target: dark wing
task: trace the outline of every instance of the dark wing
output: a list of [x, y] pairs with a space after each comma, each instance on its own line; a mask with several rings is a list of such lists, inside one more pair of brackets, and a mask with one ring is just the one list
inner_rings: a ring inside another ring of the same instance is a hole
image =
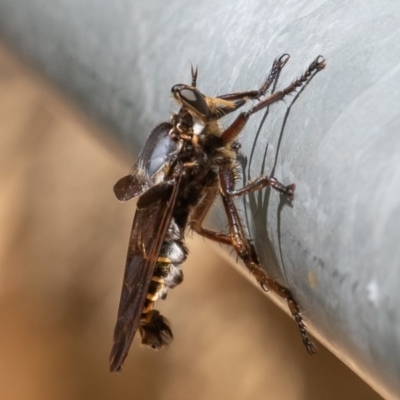
[[147, 186], [148, 186], [146, 180], [142, 176], [138, 175], [137, 176], [130, 174], [120, 179], [114, 186], [113, 190], [116, 197], [119, 201], [124, 202], [136, 197], [142, 193], [143, 193]]
[[114, 332], [114, 341], [110, 356], [110, 371], [119, 371], [127, 355], [135, 334], [138, 327], [150, 283], [161, 247], [170, 223], [179, 187], [180, 177], [179, 173], [171, 181], [172, 190], [166, 188], [167, 195], [161, 196], [159, 202], [152, 202], [146, 207], [137, 210], [134, 219], [129, 245], [117, 321]]

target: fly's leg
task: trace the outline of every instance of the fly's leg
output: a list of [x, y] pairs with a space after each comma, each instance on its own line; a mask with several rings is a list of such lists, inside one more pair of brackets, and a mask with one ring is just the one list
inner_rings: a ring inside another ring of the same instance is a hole
[[[259, 185], [254, 182], [239, 190], [234, 190], [235, 176], [233, 166], [221, 167], [219, 174], [220, 190], [229, 225], [229, 234], [233, 246], [248, 269], [255, 277], [264, 290], [269, 290], [275, 293], [287, 302], [290, 311], [299, 329], [303, 343], [306, 348], [307, 352], [311, 355], [316, 353], [317, 349], [315, 345], [308, 336], [306, 328], [298, 305], [289, 289], [279, 283], [265, 272], [260, 266], [257, 254], [254, 248], [246, 237], [233, 199], [236, 196], [244, 194], [259, 189]], [[281, 192], [281, 188], [288, 188], [278, 182], [273, 180], [275, 186], [271, 185], [271, 179], [265, 178], [264, 183], [270, 182], [262, 186], [271, 186]], [[284, 193], [290, 198], [290, 194]]]
[[[258, 258], [254, 248], [251, 244], [245, 237], [239, 218], [237, 214], [236, 208], [232, 208], [232, 212], [228, 212], [227, 207], [225, 206], [228, 218], [230, 231], [229, 235], [214, 231], [212, 231], [202, 227], [204, 219], [212, 205], [219, 189], [217, 185], [215, 185], [209, 189], [201, 202], [195, 208], [191, 214], [189, 224], [190, 228], [200, 235], [210, 240], [231, 246], [235, 249], [251, 273], [265, 290], [269, 289], [267, 281], [269, 279], [271, 283], [275, 283], [274, 279], [269, 278], [265, 271], [259, 266]], [[236, 218], [231, 218], [232, 213], [236, 213]]]
[[210, 188], [199, 205], [192, 211], [189, 223], [190, 228], [200, 235], [216, 242], [226, 244], [232, 246], [236, 251], [250, 272], [256, 279], [264, 290], [270, 290], [277, 294], [282, 298], [287, 301], [290, 311], [299, 328], [303, 343], [310, 355], [315, 354], [317, 349], [313, 342], [309, 338], [297, 303], [294, 299], [289, 289], [281, 285], [267, 274], [260, 266], [257, 254], [253, 246], [246, 237], [235, 205], [232, 198], [261, 188], [265, 186], [270, 186], [282, 193], [286, 195], [289, 199], [293, 198], [294, 185], [285, 186], [272, 178], [260, 178], [243, 188], [238, 190], [234, 190], [234, 174], [232, 169], [228, 168], [223, 168], [220, 173], [221, 193], [229, 224], [230, 231], [228, 235], [203, 228], [202, 223], [213, 203], [218, 191], [217, 184]]
[[239, 92], [218, 96], [218, 98], [226, 100], [238, 100], [246, 98], [251, 99], [258, 99], [266, 94], [266, 93], [269, 88], [278, 77], [281, 71], [285, 65], [288, 61], [290, 57], [288, 54], [283, 54], [282, 56], [274, 61], [270, 72], [265, 81], [260, 88], [261, 89], [249, 91]]
[[230, 196], [237, 197], [256, 191], [268, 186], [274, 189], [287, 197], [288, 200], [292, 201], [294, 198], [294, 193], [296, 186], [294, 183], [286, 186], [281, 183], [275, 178], [269, 178], [264, 176], [256, 179], [248, 183], [247, 185], [240, 189], [232, 189], [230, 192]]
[[[280, 72], [289, 59], [289, 55], [285, 54], [280, 57], [281, 58], [275, 60], [268, 76], [266, 80], [258, 90], [245, 91], [222, 95], [213, 99], [213, 107], [209, 109], [208, 121], [209, 121], [218, 119], [242, 107], [249, 99], [256, 100], [265, 95], [268, 89], [277, 79]], [[193, 79], [192, 81], [192, 87], [193, 85]]]
[[243, 129], [251, 115], [267, 107], [272, 104], [281, 100], [288, 95], [295, 92], [299, 88], [309, 82], [315, 74], [325, 68], [326, 62], [322, 56], [319, 56], [311, 63], [306, 72], [283, 90], [275, 92], [245, 112], [242, 112], [224, 132], [221, 137], [224, 144], [227, 144], [233, 142]]
[[325, 68], [326, 64], [325, 60], [322, 56], [318, 56], [310, 65], [304, 74], [299, 78], [295, 80], [292, 84], [288, 86], [284, 89], [280, 91], [276, 92], [250, 109], [245, 113], [249, 116], [258, 111], [266, 107], [275, 102], [283, 99], [283, 98], [308, 82], [314, 74]]
[[213, 241], [225, 244], [232, 246], [232, 241], [229, 236], [219, 232], [213, 231], [207, 229], [202, 227], [202, 224], [205, 218], [214, 202], [215, 198], [218, 193], [218, 181], [216, 181], [214, 185], [209, 188], [202, 200], [195, 208], [192, 212], [190, 216], [189, 227], [198, 234], [204, 237]]

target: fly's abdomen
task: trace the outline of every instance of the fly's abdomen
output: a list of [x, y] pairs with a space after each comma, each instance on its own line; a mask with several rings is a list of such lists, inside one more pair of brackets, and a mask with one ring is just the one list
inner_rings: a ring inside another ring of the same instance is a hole
[[159, 255], [146, 298], [145, 304], [143, 309], [139, 328], [142, 340], [142, 344], [152, 347], [154, 349], [159, 349], [172, 341], [173, 335], [168, 320], [164, 317], [156, 310], [154, 310], [154, 303], [159, 299], [166, 299], [168, 288], [173, 288], [183, 281], [183, 274], [180, 265], [187, 259], [187, 249], [183, 241], [183, 235], [176, 223], [172, 220]]

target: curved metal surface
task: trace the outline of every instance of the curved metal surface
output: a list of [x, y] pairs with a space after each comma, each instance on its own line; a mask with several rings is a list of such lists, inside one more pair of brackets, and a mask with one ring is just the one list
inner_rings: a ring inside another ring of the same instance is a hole
[[[311, 1], [304, 5], [289, 1], [240, 0], [233, 3], [206, 1], [169, 2], [120, 0], [116, 1], [40, 0], [23, 1], [0, 0], [0, 34], [21, 54], [30, 59], [90, 113], [113, 127], [118, 139], [126, 146], [140, 145], [157, 122], [165, 120], [172, 106], [167, 100], [172, 84], [190, 81], [190, 61], [199, 66], [198, 88], [210, 95], [257, 88], [275, 57], [287, 52], [293, 56], [282, 73], [278, 87], [282, 87], [302, 72], [319, 53], [328, 59], [328, 68], [317, 75], [291, 108], [282, 103], [271, 108], [254, 144], [263, 116], [253, 117], [241, 139], [247, 178], [272, 171], [280, 181], [297, 184], [296, 200], [291, 207], [277, 196], [266, 191], [245, 198], [245, 216], [265, 266], [276, 276], [287, 282], [298, 298], [309, 324], [324, 343], [386, 398], [400, 398], [400, 295], [397, 287], [400, 280], [400, 248], [399, 244], [400, 191], [400, 5], [398, 1]], [[221, 215], [214, 213], [216, 223]]]

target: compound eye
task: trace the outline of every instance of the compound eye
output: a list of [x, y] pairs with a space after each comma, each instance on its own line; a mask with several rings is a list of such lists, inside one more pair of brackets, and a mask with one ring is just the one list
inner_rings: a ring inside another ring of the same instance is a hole
[[209, 114], [209, 109], [204, 97], [198, 90], [189, 88], [185, 88], [180, 91], [180, 95], [183, 102], [191, 108], [198, 114], [206, 118]]
[[200, 116], [207, 118], [209, 115], [209, 109], [204, 96], [196, 89], [185, 85], [176, 85], [171, 89], [175, 97], [181, 101], [183, 106], [188, 108], [192, 110]]
[[185, 100], [186, 102], [191, 103], [196, 103], [197, 99], [196, 94], [193, 90], [189, 89], [182, 89], [180, 92], [181, 98]]

